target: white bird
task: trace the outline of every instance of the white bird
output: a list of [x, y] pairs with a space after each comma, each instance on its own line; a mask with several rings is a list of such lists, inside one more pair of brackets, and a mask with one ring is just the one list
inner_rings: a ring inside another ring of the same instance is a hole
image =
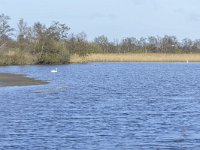
[[54, 71], [54, 69], [50, 71], [53, 73], [57, 73], [58, 72], [56, 67]]

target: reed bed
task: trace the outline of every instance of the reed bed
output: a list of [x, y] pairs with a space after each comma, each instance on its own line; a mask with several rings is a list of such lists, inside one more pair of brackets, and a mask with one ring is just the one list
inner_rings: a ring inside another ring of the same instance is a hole
[[153, 53], [129, 53], [127, 54], [90, 54], [86, 56], [82, 57], [84, 56], [72, 55], [70, 58], [70, 63], [78, 63], [97, 62], [188, 62], [200, 62], [200, 54], [171, 54]]
[[36, 58], [36, 57], [31, 54], [26, 52], [22, 52], [19, 50], [9, 50], [11, 51], [4, 52], [0, 52], [0, 65], [26, 65], [35, 64]]

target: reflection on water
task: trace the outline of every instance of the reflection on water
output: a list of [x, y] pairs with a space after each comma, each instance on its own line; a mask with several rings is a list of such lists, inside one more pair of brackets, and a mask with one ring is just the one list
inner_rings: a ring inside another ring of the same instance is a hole
[[[26, 150], [51, 149], [114, 149], [198, 149], [200, 146], [200, 91], [200, 80], [199, 76], [200, 72], [200, 63], [96, 63], [91, 64], [54, 66], [28, 66], [0, 67], [0, 72], [17, 73], [22, 73], [38, 79], [50, 81], [50, 83], [46, 85], [23, 87], [14, 87], [0, 88], [0, 149], [22, 149]], [[56, 67], [60, 72], [53, 74], [49, 71]]]

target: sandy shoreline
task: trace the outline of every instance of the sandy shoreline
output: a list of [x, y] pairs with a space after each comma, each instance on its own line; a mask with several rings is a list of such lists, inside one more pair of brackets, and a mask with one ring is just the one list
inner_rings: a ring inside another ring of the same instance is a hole
[[34, 79], [32, 78], [27, 77], [21, 74], [16, 74], [4, 73], [0, 73], [0, 87], [15, 86], [23, 86], [38, 85], [46, 84], [49, 82]]

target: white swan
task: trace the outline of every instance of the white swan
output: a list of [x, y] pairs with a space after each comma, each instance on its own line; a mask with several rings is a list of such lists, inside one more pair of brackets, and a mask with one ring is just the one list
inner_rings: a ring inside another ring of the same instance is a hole
[[55, 70], [51, 70], [52, 73], [57, 73], [58, 72], [57, 69], [57, 67]]

